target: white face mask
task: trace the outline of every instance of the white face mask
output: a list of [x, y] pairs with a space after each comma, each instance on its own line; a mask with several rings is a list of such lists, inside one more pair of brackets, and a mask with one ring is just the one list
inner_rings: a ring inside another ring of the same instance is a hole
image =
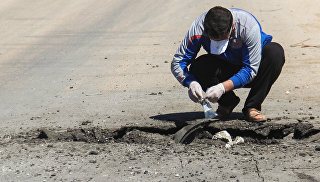
[[229, 40], [229, 38], [224, 40], [219, 41], [211, 40], [210, 47], [211, 54], [219, 55], [223, 53], [224, 53], [228, 46]]

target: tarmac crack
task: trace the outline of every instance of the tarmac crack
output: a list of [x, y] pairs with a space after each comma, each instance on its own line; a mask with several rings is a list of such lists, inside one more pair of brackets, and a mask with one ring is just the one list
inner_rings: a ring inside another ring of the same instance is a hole
[[149, 133], [156, 133], [162, 135], [166, 135], [166, 136], [171, 134], [175, 134], [180, 128], [173, 127], [169, 128], [165, 128], [149, 127], [144, 127], [130, 126], [128, 127], [123, 127], [114, 132], [117, 134], [115, 134], [114, 139], [118, 139], [123, 137], [124, 136], [129, 132], [135, 130], [141, 131]]
[[282, 139], [292, 133], [294, 139], [302, 139], [307, 138], [313, 135], [320, 133], [320, 129], [315, 129], [313, 125], [309, 123], [286, 124], [282, 124], [266, 123], [262, 124], [243, 122], [238, 123], [225, 124], [221, 123], [214, 123], [208, 126], [207, 131], [214, 133], [224, 130], [228, 131], [232, 136], [239, 136], [257, 139]]
[[[118, 129], [104, 129], [99, 127], [87, 128], [73, 129], [69, 129], [66, 131], [57, 131], [45, 129], [40, 129], [36, 132], [38, 132], [37, 137], [32, 139], [44, 139], [58, 141], [80, 141], [90, 143], [107, 143], [111, 141], [119, 141], [119, 142], [123, 141], [133, 143], [139, 139], [148, 138], [148, 135], [155, 134], [162, 136], [166, 136], [171, 135], [177, 132], [179, 128], [173, 127], [147, 127], [129, 126], [125, 126], [127, 127], [122, 127]], [[139, 142], [146, 141], [144, 140]]]
[[278, 143], [282, 139], [291, 137], [293, 139], [304, 139], [317, 134], [320, 133], [320, 129], [315, 129], [313, 125], [309, 123], [296, 123], [288, 124], [264, 123], [256, 123], [240, 121], [222, 122], [220, 121], [216, 122], [212, 122], [204, 121], [206, 122], [198, 123], [193, 125], [189, 125], [185, 127], [175, 134], [174, 140], [178, 143], [190, 144], [201, 132], [209, 132], [212, 136], [208, 138], [212, 138], [215, 133], [222, 131], [226, 131], [233, 137], [239, 136], [244, 137], [246, 141], [250, 141], [254, 143], [263, 143], [267, 144], [271, 142], [272, 143]]
[[[86, 127], [74, 129], [58, 130], [43, 128], [10, 136], [10, 139], [4, 140], [17, 140], [24, 142], [39, 140], [64, 141], [68, 142], [77, 141], [91, 143], [104, 143], [115, 142], [138, 143], [142, 143], [163, 144], [163, 142], [168, 142], [172, 141], [173, 137], [181, 128], [173, 125], [163, 125], [159, 126], [126, 126], [119, 128], [109, 129], [98, 127]], [[260, 124], [244, 122], [243, 121], [227, 122], [222, 121], [203, 126], [203, 130], [193, 130], [197, 133], [190, 133], [201, 140], [211, 139], [213, 134], [220, 131], [225, 130], [229, 132], [233, 137], [238, 136], [244, 137], [248, 141], [254, 143], [262, 143], [266, 144], [274, 142], [277, 143], [278, 139], [282, 139], [290, 134], [293, 134], [293, 139], [304, 139], [314, 135], [319, 135], [320, 130], [312, 127], [314, 126], [308, 123], [286, 124], [276, 124], [268, 123]], [[207, 132], [208, 136], [201, 138], [201, 132]], [[211, 137], [208, 135], [212, 134]]]
[[255, 159], [254, 155], [249, 151], [245, 149], [245, 150], [251, 157], [252, 161], [254, 161], [255, 165], [255, 172], [256, 172], [258, 176], [262, 181], [263, 182], [265, 181], [264, 177], [263, 177], [259, 168], [259, 163], [257, 159]]
[[258, 161], [252, 156], [254, 163], [255, 161], [256, 172], [258, 176], [258, 177], [262, 179], [262, 182], [266, 181], [265, 180], [263, 176], [262, 177], [261, 172], [258, 166]]
[[181, 165], [181, 169], [184, 169], [183, 162], [181, 158], [182, 157], [179, 157], [180, 165]]

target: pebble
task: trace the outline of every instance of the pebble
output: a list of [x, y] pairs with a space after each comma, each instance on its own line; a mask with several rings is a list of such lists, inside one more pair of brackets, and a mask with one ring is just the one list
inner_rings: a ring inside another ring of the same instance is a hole
[[235, 155], [239, 155], [239, 152], [234, 152], [231, 154]]
[[304, 157], [308, 154], [305, 153], [299, 153], [299, 156]]
[[91, 151], [90, 150], [89, 155], [98, 155], [98, 152], [96, 151]]

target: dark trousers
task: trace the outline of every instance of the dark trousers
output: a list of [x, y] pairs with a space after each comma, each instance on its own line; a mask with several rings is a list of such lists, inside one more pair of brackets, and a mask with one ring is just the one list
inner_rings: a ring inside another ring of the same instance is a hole
[[[251, 88], [242, 111], [245, 113], [249, 108], [255, 108], [261, 111], [261, 105], [269, 92], [273, 84], [279, 76], [285, 61], [284, 51], [281, 45], [274, 42], [270, 42], [264, 46], [262, 52], [262, 56], [260, 66], [257, 74], [253, 81], [244, 86], [247, 88]], [[203, 90], [205, 91], [210, 87], [217, 84], [227, 80], [235, 74], [241, 69], [241, 66], [234, 65], [224, 60], [219, 59], [215, 56], [210, 54], [206, 54], [197, 58], [191, 65], [189, 70], [195, 77], [202, 87]], [[229, 91], [222, 96], [219, 101], [218, 100], [219, 105], [225, 106], [232, 105], [235, 101], [237, 97], [233, 91]]]

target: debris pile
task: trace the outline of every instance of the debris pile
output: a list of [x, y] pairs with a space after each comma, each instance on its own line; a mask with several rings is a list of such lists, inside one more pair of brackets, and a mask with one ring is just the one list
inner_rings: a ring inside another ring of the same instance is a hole
[[227, 142], [225, 146], [226, 148], [230, 148], [234, 145], [242, 143], [244, 143], [244, 139], [242, 137], [238, 136], [237, 136], [233, 141], [231, 136], [226, 130], [222, 130], [224, 131], [221, 131], [215, 134], [212, 138], [213, 139], [219, 139], [226, 140]]

